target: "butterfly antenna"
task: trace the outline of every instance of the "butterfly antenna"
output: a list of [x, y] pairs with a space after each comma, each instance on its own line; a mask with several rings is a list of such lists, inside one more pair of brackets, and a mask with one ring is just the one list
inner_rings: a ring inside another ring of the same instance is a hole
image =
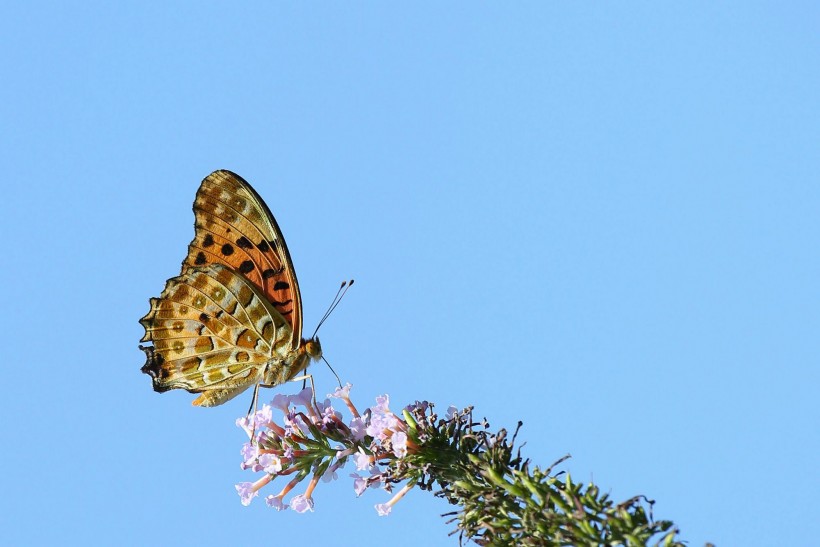
[[342, 386], [340, 378], [333, 368], [323, 355], [322, 357], [322, 361], [323, 360], [334, 375], [336, 378], [340, 388]]
[[339, 304], [346, 293], [355, 281], [351, 279], [350, 281], [343, 281], [327, 310], [318, 324], [311, 338], [315, 337], [319, 329]]

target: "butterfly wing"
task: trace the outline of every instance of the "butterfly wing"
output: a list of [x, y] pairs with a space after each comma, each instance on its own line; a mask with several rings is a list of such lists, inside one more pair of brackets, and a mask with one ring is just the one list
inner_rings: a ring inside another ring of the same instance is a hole
[[260, 290], [291, 327], [290, 348], [298, 348], [302, 333], [302, 311], [299, 287], [287, 246], [280, 230], [268, 207], [250, 184], [239, 176], [227, 170], [217, 170], [204, 179], [197, 193], [193, 208], [195, 215], [195, 236], [189, 247], [188, 254], [182, 265], [182, 271], [214, 263], [226, 265], [246, 278]]
[[151, 309], [140, 321], [146, 330], [142, 342], [153, 342], [153, 347], [144, 348], [148, 357], [142, 371], [152, 376], [154, 389], [159, 392], [179, 388], [202, 395], [193, 402], [197, 406], [212, 406], [221, 404], [253, 385], [271, 376], [290, 376], [285, 359], [291, 354], [292, 327], [259, 289], [242, 276], [219, 263], [198, 268], [190, 268], [181, 275], [168, 281], [160, 297], [150, 299]]

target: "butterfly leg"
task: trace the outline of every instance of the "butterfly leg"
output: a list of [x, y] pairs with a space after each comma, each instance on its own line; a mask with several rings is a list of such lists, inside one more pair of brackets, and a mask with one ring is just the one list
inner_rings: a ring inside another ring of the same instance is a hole
[[252, 399], [251, 404], [248, 410], [248, 417], [256, 413], [258, 404], [258, 396], [260, 384], [258, 383], [254, 385], [254, 390]]
[[258, 395], [260, 384], [258, 383], [254, 385], [254, 390], [251, 404], [248, 410], [247, 416], [248, 414], [249, 419], [252, 423], [251, 436], [251, 443], [255, 442], [255, 417], [257, 409], [258, 401]]

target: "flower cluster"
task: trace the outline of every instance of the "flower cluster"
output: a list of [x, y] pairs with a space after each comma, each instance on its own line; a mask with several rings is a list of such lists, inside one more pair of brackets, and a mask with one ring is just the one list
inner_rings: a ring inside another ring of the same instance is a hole
[[[360, 414], [350, 399], [351, 384], [337, 390], [322, 402], [316, 402], [312, 388], [306, 388], [296, 395], [276, 395], [273, 400], [251, 415], [238, 419], [236, 424], [245, 430], [250, 440], [242, 448], [242, 469], [264, 473], [257, 481], [237, 484], [236, 488], [244, 505], [248, 505], [263, 487], [278, 477], [291, 477], [278, 494], [266, 496], [266, 504], [279, 510], [290, 508], [300, 513], [313, 510], [313, 492], [320, 480], [329, 481], [338, 478], [337, 472], [352, 458], [358, 472], [352, 474], [354, 491], [360, 496], [366, 489], [381, 487], [389, 491], [394, 483], [410, 477], [397, 477], [392, 466], [419, 447], [408, 434], [410, 426], [390, 410], [388, 395], [377, 397], [376, 404]], [[413, 487], [411, 482], [386, 503], [375, 505], [379, 515], [389, 514], [391, 507]], [[432, 405], [424, 401], [405, 408], [403, 414], [407, 415], [432, 410]], [[294, 496], [285, 504], [284, 497], [309, 475], [310, 479], [304, 493]], [[346, 423], [331, 403], [331, 399], [340, 399], [352, 416]], [[274, 409], [283, 414], [282, 426], [274, 421]]]
[[[350, 399], [350, 384], [317, 403], [311, 388], [294, 395], [277, 395], [272, 402], [253, 414], [236, 421], [247, 433], [250, 440], [242, 447], [243, 469], [262, 474], [255, 482], [240, 483], [236, 487], [243, 504], [248, 505], [261, 489], [279, 477], [290, 479], [276, 495], [267, 495], [266, 504], [279, 510], [290, 508], [300, 513], [314, 510], [313, 492], [320, 480], [329, 481], [338, 478], [337, 472], [350, 460], [354, 461], [353, 486], [356, 494], [378, 487], [391, 492], [396, 484], [404, 484], [389, 501], [375, 506], [379, 515], [388, 515], [395, 503], [416, 485], [460, 509], [449, 513], [460, 537], [482, 545], [647, 545], [682, 546], [672, 521], [656, 521], [651, 514], [654, 502], [640, 495], [616, 504], [597, 485], [575, 483], [568, 473], [553, 474], [553, 468], [564, 461], [568, 456], [545, 469], [531, 464], [514, 446], [521, 421], [511, 438], [503, 428], [494, 434], [485, 420], [474, 421], [471, 407], [460, 411], [453, 407], [439, 420], [431, 403], [421, 401], [405, 407], [399, 415], [390, 410], [388, 396], [377, 397], [376, 404], [360, 414]], [[331, 399], [342, 400], [352, 417], [346, 421], [331, 403]], [[310, 476], [306, 489], [285, 502], [285, 495]], [[274, 420], [274, 409], [284, 414], [281, 425]]]

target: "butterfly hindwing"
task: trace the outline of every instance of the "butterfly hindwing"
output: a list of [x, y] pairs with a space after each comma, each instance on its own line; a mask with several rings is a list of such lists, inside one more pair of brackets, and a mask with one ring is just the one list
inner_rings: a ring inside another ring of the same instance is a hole
[[291, 351], [292, 330], [290, 325], [259, 289], [242, 276], [220, 264], [212, 264], [202, 267], [190, 268], [180, 276], [170, 279], [160, 297], [151, 299], [151, 310], [140, 321], [146, 330], [142, 342], [153, 342], [153, 348], [145, 348], [149, 358], [142, 370], [152, 376], [155, 390], [160, 392], [176, 388], [203, 394], [195, 403], [205, 407], [220, 404], [253, 384], [263, 381], [267, 367], [283, 367], [284, 360]]
[[284, 238], [271, 212], [256, 191], [241, 177], [229, 171], [219, 169], [204, 179], [197, 193], [194, 204], [195, 222], [195, 236], [189, 247], [188, 255], [184, 261], [182, 271], [214, 263], [225, 265], [246, 278], [261, 291], [291, 327], [291, 347], [299, 347], [302, 327], [301, 301], [298, 283]]

